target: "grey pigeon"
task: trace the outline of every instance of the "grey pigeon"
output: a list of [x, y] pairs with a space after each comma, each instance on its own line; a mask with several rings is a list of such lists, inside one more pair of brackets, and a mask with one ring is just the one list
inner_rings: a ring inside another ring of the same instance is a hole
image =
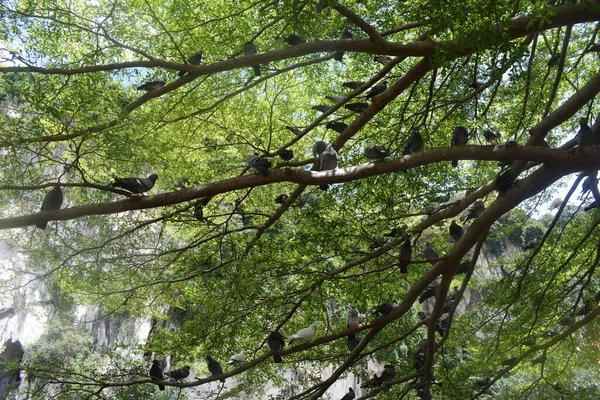
[[263, 157], [258, 156], [257, 154], [254, 154], [249, 157], [247, 161], [247, 165], [252, 168], [263, 174], [267, 174], [269, 169], [271, 168], [271, 162], [267, 159]]
[[343, 86], [353, 90], [356, 90], [360, 88], [366, 84], [366, 82], [360, 81], [348, 81], [350, 82], [345, 82], [342, 84]]
[[552, 53], [550, 58], [548, 61], [547, 65], [551, 67], [553, 66], [557, 66], [560, 62], [561, 61], [561, 57], [560, 53]]
[[499, 142], [501, 135], [497, 130], [491, 128], [483, 131], [483, 135], [486, 141], [486, 142], [491, 143], [497, 144]]
[[387, 303], [384, 303], [375, 307], [374, 308], [372, 312], [376, 315], [384, 315], [388, 314], [394, 310], [398, 305], [396, 300], [393, 300]]
[[293, 159], [294, 155], [293, 150], [289, 149], [284, 149], [286, 150], [279, 150], [277, 153], [280, 158], [285, 161], [289, 161]]
[[343, 400], [351, 400], [355, 399], [355, 393], [353, 389], [351, 388], [350, 387], [348, 393], [347, 393], [340, 399]]
[[[454, 130], [451, 142], [451, 146], [459, 146], [466, 145], [468, 141], [469, 135], [466, 127], [462, 126], [457, 126]], [[458, 164], [458, 160], [452, 160], [452, 166], [457, 168]]]
[[285, 42], [291, 46], [296, 46], [303, 43], [306, 43], [306, 39], [303, 37], [299, 35], [295, 34], [289, 34], [284, 40]]
[[537, 247], [538, 241], [535, 239], [532, 240], [522, 246], [522, 251], [525, 251], [534, 249]]
[[437, 321], [436, 326], [436, 331], [441, 335], [439, 336], [444, 336], [444, 334], [447, 330], [448, 328], [448, 318], [445, 319]]
[[166, 84], [166, 82], [164, 81], [149, 81], [137, 87], [137, 90], [152, 91], [160, 88]]
[[547, 330], [543, 333], [543, 337], [553, 337], [559, 334], [558, 328], [554, 327]]
[[372, 98], [384, 92], [387, 88], [387, 82], [388, 81], [384, 80], [372, 87], [371, 88], [365, 97], [368, 99]]
[[206, 206], [211, 199], [213, 197], [207, 197], [201, 199], [197, 201], [194, 207], [194, 211], [193, 213], [194, 217], [198, 220], [202, 220], [203, 218], [203, 207]]
[[[243, 51], [246, 56], [256, 54], [257, 52], [256, 45], [252, 42], [246, 42], [243, 46]], [[259, 76], [261, 75], [260, 66], [256, 64], [253, 68], [255, 76]]]
[[282, 204], [290, 197], [286, 194], [281, 194], [275, 198], [275, 203], [280, 204]]
[[575, 322], [575, 319], [573, 315], [567, 315], [569, 316], [565, 317], [558, 321], [558, 324], [562, 326], [566, 326], [568, 327], [572, 326]]
[[463, 228], [454, 221], [450, 224], [449, 231], [450, 235], [456, 243], [459, 240], [463, 233]]
[[540, 364], [545, 362], [547, 358], [547, 356], [545, 353], [531, 361], [531, 365]]
[[323, 113], [327, 112], [332, 107], [325, 105], [316, 105], [311, 107], [314, 110], [316, 110]]
[[[164, 374], [159, 361], [158, 360], [154, 360], [149, 372], [149, 376], [154, 380], [161, 381], [165, 380]], [[160, 391], [165, 390], [165, 386], [159, 384], [158, 387]]]
[[318, 141], [313, 145], [312, 152], [314, 157], [320, 157], [320, 155], [324, 152], [327, 147], [327, 143], [323, 141]]
[[[268, 345], [271, 350], [279, 350], [284, 348], [285, 344], [283, 337], [279, 331], [273, 331], [268, 335], [267, 340]], [[282, 363], [282, 355], [273, 355], [273, 359], [275, 363]]]
[[589, 45], [589, 46], [585, 51], [585, 53], [592, 52], [600, 52], [600, 44], [598, 43], [593, 43]]
[[334, 121], [330, 121], [326, 124], [326, 128], [329, 129], [331, 129], [339, 133], [342, 133], [348, 126], [349, 125], [342, 122]]
[[579, 122], [580, 126], [577, 136], [577, 147], [581, 148], [589, 146], [594, 146], [595, 142], [595, 134], [589, 126], [586, 118], [581, 118]]
[[500, 195], [506, 194], [509, 189], [513, 186], [514, 182], [511, 173], [510, 168], [497, 176], [496, 179], [494, 189], [498, 191]]
[[158, 174], [153, 174], [145, 178], [115, 178], [115, 182], [110, 185], [112, 186], [121, 188], [130, 192], [134, 194], [141, 194], [147, 192], [152, 189], [155, 183], [158, 178]]
[[[342, 33], [340, 37], [340, 39], [351, 39], [353, 38], [353, 34], [347, 29], [345, 29]], [[334, 58], [336, 61], [341, 62], [343, 58], [344, 52], [339, 51], [341, 52], [335, 52]]]
[[464, 262], [460, 264], [459, 265], [456, 271], [455, 275], [458, 275], [466, 273], [469, 269], [470, 263], [468, 262]]
[[462, 214], [460, 218], [461, 222], [465, 222], [470, 219], [475, 219], [479, 217], [483, 212], [485, 210], [485, 206], [483, 200], [479, 199], [477, 199], [474, 203], [469, 206]]
[[375, 56], [373, 59], [373, 61], [377, 62], [385, 66], [389, 64], [393, 59], [391, 57], [387, 56]]
[[[44, 197], [41, 207], [41, 212], [59, 210], [62, 205], [63, 201], [63, 194], [61, 188], [57, 185], [47, 193]], [[47, 228], [48, 221], [44, 221], [36, 224], [36, 228], [45, 229]]]
[[421, 294], [418, 299], [419, 302], [422, 303], [426, 300], [436, 295], [440, 284], [440, 281], [441, 280], [437, 279], [431, 283]]
[[502, 365], [506, 366], [511, 367], [515, 366], [519, 361], [519, 357], [512, 357], [514, 358], [507, 359], [502, 361], [501, 364]]
[[344, 107], [349, 110], [357, 113], [361, 113], [365, 111], [368, 107], [370, 105], [367, 103], [362, 102], [359, 102], [355, 103], [350, 103], [345, 105]]
[[287, 125], [286, 124], [285, 128], [292, 132], [294, 135], [298, 136], [302, 134], [302, 133], [301, 129], [295, 126]]
[[[191, 55], [186, 61], [188, 63], [194, 65], [198, 65], [202, 64], [203, 60], [203, 53], [204, 52], [200, 51]], [[187, 71], [181, 71], [178, 73], [179, 77], [182, 77], [187, 74]]]
[[390, 364], [386, 364], [383, 371], [379, 376], [375, 375], [371, 380], [361, 386], [361, 388], [374, 387], [379, 387], [385, 382], [393, 379], [396, 373], [394, 366]]
[[537, 338], [533, 337], [524, 340], [520, 342], [520, 344], [526, 346], [530, 346], [528, 347], [535, 345], [537, 340], [535, 339]]
[[412, 247], [410, 237], [406, 238], [402, 245], [401, 245], [399, 254], [400, 260], [399, 266], [400, 268], [400, 272], [404, 274], [408, 273], [408, 266], [410, 262], [412, 254]]
[[188, 377], [190, 373], [190, 367], [188, 366], [184, 366], [183, 368], [175, 370], [168, 372], [165, 373], [165, 375], [170, 377], [174, 379], [179, 382], [184, 379]]
[[314, 335], [316, 331], [316, 325], [314, 322], [310, 327], [301, 329], [294, 334], [288, 338], [288, 344], [290, 345], [295, 341], [302, 341], [300, 342], [311, 340]]
[[586, 315], [590, 313], [594, 307], [595, 303], [592, 300], [588, 300], [584, 302], [583, 306], [577, 309], [574, 315], [581, 316], [582, 316]]
[[476, 90], [482, 86], [482, 83], [479, 82], [475, 80], [469, 84], [469, 87]]
[[[211, 374], [211, 376], [214, 375], [218, 375], [223, 374], [223, 370], [220, 364], [220, 363], [215, 360], [210, 356], [207, 356], [206, 358], [208, 369]], [[225, 378], [219, 378], [220, 382], [224, 383], [225, 382]]]
[[359, 345], [361, 339], [354, 333], [353, 333], [347, 336], [347, 347], [350, 353], [351, 352]]
[[329, 96], [325, 96], [325, 98], [334, 104], [335, 104], [339, 103], [343, 101], [345, 97], [343, 96], [337, 96], [327, 95]]
[[389, 150], [381, 146], [367, 146], [367, 147], [364, 151], [364, 155], [367, 159], [376, 161], [385, 159], [389, 154]]
[[[333, 146], [333, 143], [328, 143], [326, 149], [321, 153], [320, 160], [320, 171], [334, 170], [337, 166], [337, 153]], [[327, 190], [329, 186], [328, 184], [323, 184], [319, 186], [321, 190]]]
[[420, 134], [420, 128], [414, 128], [412, 132], [410, 137], [406, 143], [404, 150], [403, 155], [408, 155], [412, 154], [421, 150], [423, 146], [423, 140]]
[[358, 311], [354, 305], [350, 304], [348, 308], [346, 321], [347, 323], [347, 328], [350, 329], [356, 328], [359, 326], [360, 322], [359, 315]]
[[427, 259], [432, 261], [429, 262], [433, 265], [437, 262], [432, 260], [439, 259], [439, 256], [435, 249], [429, 244], [431, 243], [427, 243], [426, 246], [423, 251], [423, 256]]

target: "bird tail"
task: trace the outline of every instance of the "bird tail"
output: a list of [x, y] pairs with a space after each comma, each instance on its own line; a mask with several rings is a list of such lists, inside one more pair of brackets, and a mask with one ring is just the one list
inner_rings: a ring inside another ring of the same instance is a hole
[[452, 165], [455, 169], [458, 165], [458, 160], [452, 160]]
[[260, 66], [256, 65], [257, 66], [253, 66], [253, 68], [255, 76], [260, 76], [261, 74]]
[[41, 222], [37, 224], [36, 223], [36, 227], [40, 229], [46, 229], [47, 227], [48, 221], [43, 221], [45, 222]]
[[344, 54], [344, 52], [336, 52], [334, 58], [336, 61], [341, 62], [342, 62]]
[[221, 378], [220, 381], [220, 382], [225, 383], [226, 379], [225, 378]]
[[408, 272], [407, 265], [403, 264], [401, 265], [400, 266], [400, 272], [404, 274], [408, 274], [406, 273]]
[[165, 390], [165, 386], [163, 385], [158, 385], [159, 390], [164, 391]]
[[324, 191], [327, 191], [329, 187], [329, 185], [327, 184], [321, 184], [323, 185], [319, 185], [319, 188]]
[[280, 355], [274, 355], [273, 358], [274, 363], [281, 363], [282, 361], [282, 356]]

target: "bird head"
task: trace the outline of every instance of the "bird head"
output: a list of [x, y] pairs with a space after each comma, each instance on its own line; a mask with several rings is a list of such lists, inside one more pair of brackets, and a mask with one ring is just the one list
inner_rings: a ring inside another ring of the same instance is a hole
[[149, 179], [153, 182], [157, 182], [155, 181], [158, 179], [158, 175], [156, 174], [152, 174], [147, 178]]

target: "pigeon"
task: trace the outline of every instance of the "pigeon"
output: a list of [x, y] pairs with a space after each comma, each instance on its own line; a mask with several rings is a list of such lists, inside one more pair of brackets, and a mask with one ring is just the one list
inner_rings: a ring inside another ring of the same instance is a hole
[[463, 233], [463, 228], [454, 221], [450, 224], [449, 231], [450, 235], [455, 242], [457, 242], [461, 237]]
[[534, 239], [530, 241], [522, 246], [522, 251], [524, 251], [531, 250], [536, 248], [538, 243], [537, 240]]
[[385, 66], [386, 66], [393, 60], [391, 57], [387, 56], [375, 56], [373, 59], [373, 61], [377, 62]]
[[328, 95], [330, 96], [325, 96], [325, 98], [334, 104], [336, 104], [341, 102], [346, 98], [343, 96], [334, 96]]
[[457, 269], [455, 275], [463, 274], [467, 272], [469, 269], [469, 262], [464, 262], [460, 264], [459, 265]]
[[389, 154], [389, 150], [381, 146], [367, 146], [367, 147], [364, 151], [364, 155], [367, 159], [376, 161], [380, 160], [384, 160]]
[[316, 324], [313, 323], [310, 327], [301, 329], [294, 334], [288, 338], [288, 344], [290, 345], [295, 341], [299, 341], [301, 342], [310, 340], [314, 335], [316, 331]]
[[576, 316], [583, 316], [589, 314], [592, 310], [594, 306], [594, 304], [592, 301], [588, 300], [589, 301], [585, 301], [582, 307], [578, 308], [575, 313]]
[[573, 315], [569, 315], [558, 321], [558, 323], [559, 325], [569, 327], [571, 326], [575, 323], [575, 319]]
[[295, 136], [300, 136], [302, 133], [301, 129], [295, 126], [287, 125], [286, 124], [285, 128], [292, 132]]
[[208, 197], [198, 200], [195, 205], [193, 213], [194, 217], [198, 220], [202, 220], [203, 218], [203, 207], [207, 205], [208, 203], [212, 198], [213, 197]]
[[502, 365], [506, 366], [511, 367], [515, 366], [519, 361], [519, 357], [512, 357], [514, 358], [507, 359], [502, 361], [501, 364]]
[[313, 146], [312, 150], [314, 158], [315, 157], [320, 157], [320, 156], [325, 150], [327, 146], [327, 143], [323, 141], [317, 141]]
[[292, 150], [286, 149], [288, 150], [279, 150], [277, 153], [280, 158], [285, 161], [289, 161], [293, 159], [294, 155], [293, 150]]
[[422, 292], [418, 299], [419, 302], [422, 303], [427, 299], [428, 299], [435, 296], [437, 292], [440, 282], [439, 280], [435, 280]]
[[496, 179], [494, 189], [498, 191], [500, 195], [506, 194], [509, 189], [513, 186], [514, 182], [513, 178], [512, 178], [510, 169], [502, 173], [497, 176]]
[[429, 262], [433, 265], [437, 262], [432, 260], [439, 260], [439, 256], [435, 249], [429, 244], [431, 243], [426, 243], [426, 246], [423, 251], [423, 256], [427, 259], [432, 261]]
[[[198, 65], [202, 64], [203, 60], [203, 53], [204, 52], [200, 51], [191, 55], [186, 61], [188, 63], [194, 65]], [[182, 77], [187, 74], [187, 71], [179, 71], [178, 76]]]
[[596, 43], [593, 43], [589, 45], [589, 46], [585, 51], [585, 53], [592, 52], [600, 52], [600, 44]]
[[594, 146], [595, 144], [595, 134], [589, 126], [586, 118], [582, 118], [579, 120], [580, 128], [577, 135], [577, 147], [581, 148], [585, 147]]
[[290, 197], [286, 194], [281, 194], [275, 198], [275, 203], [280, 204], [282, 204]]
[[[454, 130], [451, 142], [451, 146], [462, 146], [467, 144], [469, 136], [468, 132], [466, 127], [462, 126], [457, 126]], [[452, 166], [456, 168], [458, 165], [458, 160], [452, 160]]]
[[396, 300], [393, 300], [387, 303], [384, 303], [375, 307], [372, 312], [376, 315], [384, 315], [388, 314], [393, 311], [397, 306], [398, 308], [398, 304]]
[[[44, 197], [41, 207], [41, 212], [59, 210], [62, 205], [63, 201], [63, 194], [61, 188], [57, 185], [47, 193]], [[36, 224], [36, 228], [45, 229], [47, 228], [48, 221], [44, 221]]]
[[454, 306], [455, 300], [457, 300], [459, 293], [459, 289], [458, 287], [454, 287], [452, 292], [448, 295], [444, 302], [442, 310], [442, 313], [449, 313], [452, 309]]
[[562, 203], [562, 199], [560, 198], [555, 198], [552, 202], [549, 207], [550, 212], [551, 211], [560, 207]]
[[[334, 170], [337, 166], [337, 153], [333, 146], [333, 143], [328, 143], [326, 149], [321, 153], [320, 160], [320, 171]], [[322, 184], [319, 186], [321, 190], [327, 190], [329, 186], [328, 184]]]
[[328, 112], [331, 107], [327, 105], [314, 105], [316, 106], [312, 106], [311, 109], [316, 110], [323, 113]]
[[349, 110], [357, 113], [361, 113], [367, 109], [369, 105], [370, 104], [362, 102], [358, 102], [356, 103], [350, 103], [345, 105], [344, 107]]
[[394, 366], [390, 364], [386, 364], [383, 371], [379, 376], [375, 375], [371, 380], [361, 386], [361, 388], [373, 387], [377, 387], [381, 386], [385, 382], [391, 380], [395, 376], [396, 372]]
[[500, 139], [501, 135], [497, 130], [491, 129], [487, 129], [483, 131], [483, 135], [487, 143], [499, 144], [498, 143]]
[[370, 99], [384, 92], [387, 88], [387, 82], [388, 81], [384, 80], [372, 87], [371, 88], [365, 97], [367, 98], [365, 99]]
[[228, 362], [228, 364], [240, 364], [244, 362], [246, 358], [246, 355], [242, 353], [238, 353], [231, 356]]
[[[165, 380], [164, 374], [159, 361], [158, 360], [154, 360], [149, 372], [149, 376], [154, 380], [160, 381]], [[165, 386], [159, 384], [158, 387], [160, 391], [165, 390]]]
[[472, 219], [476, 219], [482, 214], [485, 209], [485, 206], [482, 199], [478, 199], [472, 204], [462, 213], [460, 218], [461, 222], [465, 223], [467, 220]]
[[448, 318], [445, 319], [437, 321], [436, 326], [436, 331], [441, 335], [439, 336], [444, 336], [444, 334], [448, 328]]
[[339, 133], [342, 133], [348, 126], [349, 125], [342, 122], [334, 121], [330, 121], [326, 124], [326, 128], [329, 129], [331, 129]]
[[[210, 356], [207, 356], [206, 358], [208, 369], [211, 374], [211, 376], [216, 375], [223, 374], [223, 370], [220, 364]], [[223, 383], [224, 383], [226, 379], [224, 378], [220, 378], [219, 381]]]
[[269, 169], [271, 168], [271, 163], [268, 159], [259, 156], [255, 153], [249, 157], [247, 161], [247, 165], [252, 168], [263, 174], [267, 174]]
[[[243, 46], [243, 51], [246, 56], [256, 54], [257, 52], [256, 45], [252, 42], [246, 42]], [[259, 76], [261, 75], [260, 66], [256, 64], [253, 68], [255, 76]]]
[[347, 328], [350, 329], [356, 328], [359, 326], [360, 322], [358, 310], [356, 309], [354, 305], [350, 304], [348, 307], [347, 316]]
[[531, 365], [540, 364], [545, 362], [547, 358], [546, 354], [545, 353], [531, 361]]
[[366, 84], [366, 82], [360, 81], [348, 81], [350, 82], [345, 82], [342, 84], [343, 86], [353, 90], [356, 90], [360, 88]]
[[[273, 331], [268, 335], [267, 340], [268, 345], [271, 350], [279, 350], [284, 348], [285, 343], [283, 337], [279, 331]], [[282, 363], [282, 355], [274, 355], [272, 360], [276, 363]]]
[[350, 353], [351, 352], [359, 345], [361, 339], [354, 333], [353, 333], [347, 336], [347, 347]]
[[420, 128], [414, 128], [410, 137], [406, 143], [403, 155], [408, 155], [412, 154], [421, 150], [423, 146], [423, 140], [420, 134]]
[[553, 337], [559, 334], [558, 328], [554, 327], [555, 328], [551, 328], [544, 332], [543, 337]]
[[558, 65], [559, 64], [561, 60], [561, 56], [560, 53], [553, 53], [548, 61], [547, 65], [549, 66], [549, 67]]
[[479, 82], [475, 80], [469, 84], [469, 87], [476, 90], [482, 86], [482, 83]]
[[284, 40], [285, 42], [291, 46], [296, 46], [303, 43], [306, 43], [306, 39], [299, 35], [295, 34], [289, 34]]
[[137, 90], [152, 91], [160, 88], [166, 84], [166, 82], [164, 81], [149, 81], [137, 87]]
[[405, 229], [401, 227], [393, 227], [391, 231], [383, 235], [386, 237], [398, 237], [402, 236], [405, 231]]
[[530, 338], [529, 338], [520, 342], [521, 345], [528, 346], [532, 346], [536, 344], [536, 338], [534, 337]]
[[115, 182], [110, 185], [112, 186], [121, 188], [130, 192], [134, 194], [141, 194], [147, 192], [153, 188], [158, 177], [158, 174], [152, 174], [146, 178], [115, 178]]
[[350, 387], [348, 393], [347, 393], [340, 399], [343, 400], [351, 400], [355, 399], [355, 393], [353, 389], [351, 388]]
[[410, 262], [412, 254], [412, 247], [411, 243], [410, 238], [406, 238], [402, 245], [401, 245], [399, 254], [400, 260], [399, 267], [401, 273], [406, 274], [408, 271], [408, 266]]
[[431, 315], [427, 313], [422, 311], [419, 311], [417, 314], [420, 320], [423, 321], [429, 317]]
[[[351, 39], [353, 38], [353, 34], [347, 29], [345, 29], [342, 33], [340, 37], [340, 39]], [[339, 51], [341, 52], [336, 52], [334, 56], [334, 59], [339, 62], [342, 62], [344, 52]]]
[[183, 368], [175, 370], [168, 372], [165, 373], [165, 375], [174, 379], [179, 382], [188, 377], [190, 373], [190, 367], [188, 366], [184, 366]]

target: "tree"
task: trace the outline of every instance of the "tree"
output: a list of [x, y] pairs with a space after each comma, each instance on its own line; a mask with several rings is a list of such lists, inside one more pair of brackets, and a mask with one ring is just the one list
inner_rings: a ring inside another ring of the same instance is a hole
[[[582, 215], [581, 207], [563, 219], [565, 206], [585, 176], [595, 199], [600, 200], [596, 182], [600, 151], [595, 147], [574, 148], [579, 117], [594, 118], [600, 82], [596, 39], [600, 10], [596, 1], [552, 3], [542, 2], [343, 2], [325, 0], [307, 1], [208, 2], [204, 4], [145, 2], [87, 2], [17, 1], [1, 5], [5, 62], [0, 69], [3, 109], [0, 134], [3, 217], [0, 224], [8, 240], [24, 249], [42, 276], [79, 301], [102, 304], [109, 311], [166, 318], [165, 307], [181, 309], [182, 329], [155, 333], [146, 349], [194, 363], [200, 374], [206, 354], [222, 361], [243, 350], [250, 361], [226, 373], [239, 379], [246, 391], [256, 390], [277, 371], [265, 344], [267, 333], [278, 328], [287, 335], [317, 322], [316, 340], [280, 351], [287, 366], [305, 360], [318, 369], [333, 364], [333, 375], [290, 389], [289, 399], [319, 398], [339, 377], [370, 355], [396, 366], [396, 377], [367, 393], [393, 399], [414, 389], [421, 398], [443, 395], [449, 398], [477, 397], [496, 389], [511, 397], [542, 395], [547, 398], [582, 392], [580, 366], [597, 364], [597, 315], [598, 210]], [[478, 256], [489, 232], [508, 236], [520, 222], [539, 227], [523, 214], [551, 197], [558, 179], [576, 173], [580, 175], [535, 249], [513, 260], [499, 279], [474, 278]], [[359, 328], [345, 329], [344, 314], [349, 302], [362, 311], [397, 298], [398, 308], [373, 320], [367, 312]], [[108, 185], [116, 177], [146, 177], [155, 172], [160, 177], [148, 196], [135, 195]], [[320, 172], [310, 150], [318, 139], [333, 143], [338, 155], [338, 170]], [[455, 243], [448, 236], [448, 225], [479, 198], [486, 204], [484, 213], [466, 223], [462, 237]], [[457, 302], [444, 312], [445, 299], [456, 284], [456, 300], [476, 287], [481, 299], [464, 313], [453, 315]], [[44, 193], [60, 183], [67, 203], [62, 210], [38, 212]], [[389, 84], [359, 115], [342, 107], [349, 102], [364, 102], [365, 91], [385, 78]], [[418, 296], [438, 277], [442, 277], [429, 315], [420, 322]], [[367, 145], [387, 146], [392, 154], [387, 161], [366, 162], [362, 154]], [[274, 166], [264, 174], [249, 170], [245, 162], [252, 153], [269, 158]], [[398, 271], [400, 245], [410, 239], [414, 253], [406, 275]], [[424, 150], [401, 156], [414, 127], [424, 139]], [[449, 147], [455, 126], [466, 126], [470, 134], [469, 145]], [[442, 257], [431, 265], [420, 256], [428, 239]], [[502, 134], [499, 146], [485, 144], [482, 131], [495, 129]], [[313, 110], [329, 95], [344, 96], [323, 113]], [[352, 353], [346, 352], [346, 336], [355, 332], [363, 338]], [[167, 84], [140, 95], [134, 88], [151, 80]], [[417, 344], [426, 338], [422, 363], [416, 371], [413, 360]], [[86, 387], [122, 387], [123, 382], [85, 381]], [[282, 39], [295, 32], [308, 42], [290, 47]], [[569, 327], [557, 323], [589, 304]], [[242, 56], [244, 43], [254, 41], [259, 53]], [[528, 366], [540, 354], [548, 354], [542, 369]], [[339, 132], [325, 127], [331, 120], [349, 124]], [[294, 149], [294, 160], [279, 160], [278, 151]], [[219, 378], [211, 377], [176, 386], [199, 386]], [[205, 64], [185, 61], [201, 49]], [[345, 89], [345, 81], [366, 81], [357, 90]], [[354, 39], [336, 39], [345, 28], [353, 33]], [[34, 230], [35, 223], [50, 221], [47, 231]], [[384, 65], [372, 61], [375, 55], [391, 57]], [[527, 348], [519, 343], [535, 336], [537, 344]], [[465, 275], [455, 273], [463, 261], [469, 266]], [[449, 198], [469, 190], [464, 198], [449, 203]], [[508, 226], [499, 219], [513, 210]], [[280, 205], [273, 200], [281, 194], [289, 195]], [[518, 375], [506, 385], [508, 372]], [[328, 192], [316, 187], [329, 183]], [[129, 385], [149, 383], [143, 378]], [[341, 63], [333, 59], [345, 52]]]

